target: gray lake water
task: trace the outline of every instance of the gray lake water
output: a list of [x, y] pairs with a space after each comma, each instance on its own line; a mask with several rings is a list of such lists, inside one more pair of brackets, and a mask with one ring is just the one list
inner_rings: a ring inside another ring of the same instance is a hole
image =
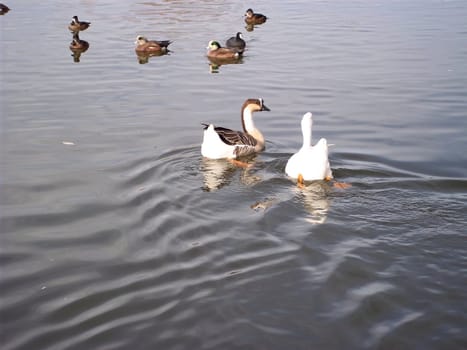
[[[151, 349], [467, 349], [467, 168], [467, 2], [443, 0], [227, 1], [12, 1], [7, 3], [12, 11], [0, 17], [1, 113], [0, 203], [1, 207], [0, 265], [0, 338], [2, 350]], [[236, 167], [225, 161], [204, 161], [200, 154], [203, 121], [239, 130], [241, 104], [248, 97], [262, 97], [271, 111], [256, 114], [255, 121], [267, 139], [266, 151], [249, 159], [249, 168]], [[287, 160], [301, 145], [300, 118], [310, 110], [314, 116], [314, 138], [326, 137], [331, 144], [330, 161], [336, 180], [353, 185], [344, 190], [320, 181], [301, 189], [283, 174]], [[248, 44], [242, 63], [212, 67], [204, 49], [212, 38], [223, 42], [240, 30]], [[171, 54], [140, 61], [133, 50], [136, 35], [172, 40]], [[71, 35], [67, 28], [73, 14], [93, 24], [79, 36], [91, 46], [79, 56], [69, 50]], [[248, 6], [270, 17], [267, 22], [248, 31], [242, 17]]]

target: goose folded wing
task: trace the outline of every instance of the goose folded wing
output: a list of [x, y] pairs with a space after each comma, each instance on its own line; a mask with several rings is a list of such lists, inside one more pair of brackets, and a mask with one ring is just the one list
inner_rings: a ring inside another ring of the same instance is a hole
[[221, 127], [215, 127], [216, 132], [224, 143], [234, 146], [235, 145], [241, 145], [253, 147], [257, 145], [257, 140], [249, 134]]

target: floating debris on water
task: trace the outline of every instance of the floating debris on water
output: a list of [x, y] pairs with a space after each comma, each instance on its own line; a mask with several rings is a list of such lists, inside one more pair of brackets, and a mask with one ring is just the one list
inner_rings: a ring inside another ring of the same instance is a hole
[[266, 198], [265, 200], [259, 201], [251, 205], [250, 208], [256, 211], [263, 210], [265, 211], [266, 210], [279, 201], [278, 200], [277, 198]]
[[63, 146], [64, 145], [73, 146], [76, 144], [74, 142], [68, 141], [62, 141]]

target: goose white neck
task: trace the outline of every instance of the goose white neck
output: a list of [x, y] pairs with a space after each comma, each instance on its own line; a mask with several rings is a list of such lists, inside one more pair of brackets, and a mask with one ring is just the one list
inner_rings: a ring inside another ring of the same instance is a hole
[[246, 106], [243, 111], [242, 114], [242, 122], [245, 133], [246, 132], [251, 134], [252, 131], [256, 129], [253, 119], [253, 113], [250, 107], [248, 106]]
[[309, 112], [304, 115], [302, 119], [301, 124], [303, 139], [303, 147], [309, 147], [311, 146], [312, 138], [312, 113]]
[[245, 132], [251, 135], [262, 145], [264, 145], [264, 137], [260, 131], [256, 128], [253, 119], [253, 111], [251, 107], [250, 106], [246, 106], [243, 111], [242, 114], [242, 123], [244, 131]]

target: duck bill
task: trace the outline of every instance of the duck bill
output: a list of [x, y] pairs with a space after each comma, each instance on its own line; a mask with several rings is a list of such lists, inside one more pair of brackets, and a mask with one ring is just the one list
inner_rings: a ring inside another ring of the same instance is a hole
[[261, 111], [270, 111], [270, 110], [263, 102], [262, 106]]

